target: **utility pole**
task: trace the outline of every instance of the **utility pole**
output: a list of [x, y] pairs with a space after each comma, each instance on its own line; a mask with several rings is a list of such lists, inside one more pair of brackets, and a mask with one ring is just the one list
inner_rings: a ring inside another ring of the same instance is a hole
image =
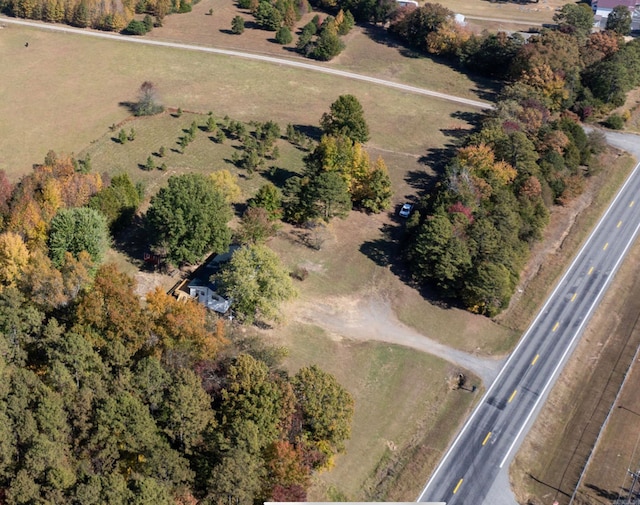
[[625, 505], [637, 505], [638, 501], [636, 499], [635, 488], [638, 481], [640, 477], [640, 469], [634, 472], [628, 469], [628, 473], [632, 476], [632, 482], [629, 491], [627, 500]]

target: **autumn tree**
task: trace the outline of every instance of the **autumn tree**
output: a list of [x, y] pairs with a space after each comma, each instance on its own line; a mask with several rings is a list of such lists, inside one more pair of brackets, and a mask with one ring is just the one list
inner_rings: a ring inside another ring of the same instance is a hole
[[161, 189], [152, 199], [146, 218], [151, 242], [158, 248], [166, 250], [168, 260], [174, 264], [195, 263], [208, 251], [224, 252], [228, 247], [231, 236], [227, 223], [232, 217], [231, 210], [223, 194], [214, 184], [210, 177], [198, 174], [187, 174], [169, 177], [168, 186]]
[[295, 485], [304, 490], [309, 484], [311, 469], [304, 461], [304, 454], [301, 447], [297, 447], [288, 441], [284, 440], [278, 440], [268, 447], [266, 453], [266, 466], [268, 473], [268, 478], [270, 485], [274, 488], [278, 486], [285, 489], [292, 489]]
[[26, 268], [29, 261], [29, 252], [21, 236], [12, 232], [5, 232], [0, 235], [0, 289], [9, 286], [15, 286]]
[[69, 299], [65, 292], [65, 288], [63, 278], [61, 272], [53, 264], [51, 260], [45, 252], [40, 250], [37, 250], [30, 254], [28, 263], [25, 268], [21, 286], [22, 291], [28, 294], [33, 303], [45, 310], [50, 310], [61, 306], [68, 303]]
[[365, 143], [369, 138], [369, 129], [364, 118], [364, 112], [362, 106], [355, 96], [351, 95], [341, 95], [335, 102], [331, 104], [330, 112], [324, 113], [320, 121], [321, 126], [324, 132], [329, 135], [344, 135], [352, 140], [356, 142]]
[[436, 31], [444, 24], [453, 19], [454, 13], [446, 7], [436, 3], [427, 3], [415, 9], [406, 9], [400, 12], [396, 19], [392, 20], [389, 30], [392, 34], [397, 36], [411, 46], [426, 51], [427, 36], [431, 33]]
[[111, 354], [110, 358], [119, 359], [118, 354], [122, 351], [128, 353], [122, 358], [126, 359], [141, 348], [148, 338], [149, 326], [140, 306], [140, 302], [134, 291], [135, 283], [133, 279], [125, 274], [120, 272], [114, 264], [104, 264], [97, 271], [92, 289], [84, 292], [79, 296], [76, 317], [76, 322], [95, 331], [90, 337], [95, 340], [94, 345], [106, 351], [107, 355]]
[[4, 222], [8, 214], [9, 210], [10, 199], [13, 191], [13, 186], [8, 179], [4, 170], [0, 170], [0, 215], [2, 218], [2, 225], [4, 225]]
[[220, 283], [222, 291], [233, 300], [232, 308], [237, 315], [243, 319], [250, 322], [256, 318], [272, 320], [281, 318], [279, 307], [281, 303], [294, 297], [296, 293], [287, 270], [283, 267], [276, 253], [264, 245], [255, 244], [243, 247], [235, 251], [230, 261], [224, 266], [222, 271], [216, 278]]
[[267, 239], [275, 234], [279, 226], [270, 219], [266, 209], [259, 207], [249, 207], [244, 213], [241, 219], [241, 225], [238, 234], [240, 241], [245, 244], [253, 244], [262, 243]]
[[242, 191], [238, 183], [238, 177], [232, 174], [226, 169], [213, 171], [210, 175], [215, 187], [223, 194], [227, 203], [235, 203], [241, 200], [242, 196]]
[[381, 212], [390, 208], [393, 194], [390, 179], [386, 165], [382, 158], [378, 158], [373, 168], [367, 175], [358, 192], [353, 195], [353, 199], [366, 210], [370, 212], [377, 213]]
[[174, 368], [182, 368], [188, 366], [201, 359], [211, 359], [216, 355], [221, 343], [207, 327], [206, 314], [206, 308], [195, 301], [179, 301], [174, 297], [165, 293], [162, 289], [157, 288], [152, 292], [147, 294], [147, 301], [145, 311], [151, 322], [149, 329], [153, 336], [146, 345], [158, 352], [164, 363]]
[[600, 31], [590, 34], [585, 45], [581, 50], [581, 56], [586, 67], [599, 61], [616, 53], [620, 47], [620, 37], [615, 31]]

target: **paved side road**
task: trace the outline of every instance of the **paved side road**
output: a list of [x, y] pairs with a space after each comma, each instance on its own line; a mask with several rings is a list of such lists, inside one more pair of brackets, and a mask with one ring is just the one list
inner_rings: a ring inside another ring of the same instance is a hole
[[424, 95], [464, 105], [482, 109], [490, 109], [494, 106], [489, 103], [460, 97], [423, 88], [408, 85], [351, 72], [340, 70], [317, 64], [238, 51], [202, 46], [147, 39], [138, 37], [122, 35], [45, 23], [22, 20], [0, 16], [0, 23], [14, 24], [48, 30], [101, 38], [136, 44], [141, 44], [165, 47], [193, 51], [197, 51], [254, 60], [329, 74], [349, 79], [358, 80], [416, 94]]

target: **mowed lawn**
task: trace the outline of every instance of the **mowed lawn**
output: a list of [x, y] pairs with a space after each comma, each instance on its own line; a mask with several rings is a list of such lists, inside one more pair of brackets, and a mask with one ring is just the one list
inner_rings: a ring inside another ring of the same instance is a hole
[[477, 396], [462, 390], [452, 391], [447, 383], [454, 370], [452, 365], [440, 359], [399, 346], [344, 340], [338, 335], [328, 335], [317, 327], [294, 323], [279, 332], [275, 342], [285, 345], [291, 350], [285, 364], [292, 374], [301, 367], [317, 364], [337, 377], [356, 399], [352, 436], [346, 445], [346, 453], [337, 457], [333, 470], [317, 475], [308, 500], [328, 501], [414, 501], [420, 493], [432, 469], [442, 455], [452, 437]]
[[[337, 77], [275, 65], [175, 49], [151, 47], [7, 25], [0, 32], [0, 51], [4, 68], [0, 76], [0, 117], [4, 118], [0, 125], [0, 167], [14, 180], [42, 160], [49, 149], [77, 153], [102, 135], [109, 126], [125, 119], [130, 113], [121, 103], [133, 101], [142, 82], [149, 80], [156, 84], [165, 105], [206, 113], [211, 110], [218, 116], [228, 115], [242, 121], [275, 119], [284, 126], [288, 123], [316, 126], [321, 116], [340, 94], [352, 93], [361, 101], [371, 128], [371, 145], [419, 156], [432, 146], [439, 146], [447, 141], [440, 128], [457, 127], [461, 121], [455, 118], [460, 109], [457, 105]], [[441, 72], [451, 72], [445, 66]]]

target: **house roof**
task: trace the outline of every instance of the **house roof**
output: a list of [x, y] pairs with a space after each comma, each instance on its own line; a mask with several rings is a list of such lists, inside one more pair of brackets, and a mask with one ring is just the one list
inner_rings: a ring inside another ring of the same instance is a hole
[[598, 9], [612, 9], [618, 6], [622, 5], [626, 6], [631, 9], [637, 7], [635, 6], [640, 6], [640, 0], [598, 0], [596, 5]]
[[206, 263], [202, 265], [194, 272], [192, 280], [188, 283], [188, 287], [195, 286], [206, 286], [215, 291], [215, 285], [210, 281], [211, 277], [219, 271], [222, 265], [230, 260], [232, 255], [240, 247], [237, 245], [231, 245], [225, 253], [215, 255], [214, 257], [208, 259]]
[[[194, 272], [192, 279], [187, 283], [187, 288], [206, 287], [212, 292], [217, 293], [217, 287], [215, 283], [211, 281], [211, 277], [219, 271], [222, 265], [230, 260], [232, 255], [240, 247], [237, 245], [231, 245], [225, 253], [218, 254], [211, 258]], [[221, 299], [217, 301], [211, 300], [205, 305], [211, 309], [223, 313], [227, 311], [231, 302], [223, 297], [218, 295]]]

